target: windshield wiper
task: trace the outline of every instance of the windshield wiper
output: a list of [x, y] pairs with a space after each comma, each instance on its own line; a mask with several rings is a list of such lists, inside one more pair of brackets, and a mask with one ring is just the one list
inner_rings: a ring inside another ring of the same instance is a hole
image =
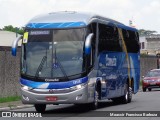
[[44, 56], [41, 61], [39, 66], [38, 67], [37, 71], [36, 72], [35, 77], [39, 77], [39, 73], [42, 69], [46, 60], [47, 60], [47, 56]]
[[62, 65], [61, 64], [61, 63], [58, 58], [57, 56], [56, 49], [56, 45], [55, 48], [55, 64], [57, 62], [64, 76], [68, 81], [69, 79]]

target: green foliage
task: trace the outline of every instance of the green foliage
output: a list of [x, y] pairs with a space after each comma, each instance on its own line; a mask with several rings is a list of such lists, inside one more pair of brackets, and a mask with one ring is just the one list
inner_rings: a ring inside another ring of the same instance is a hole
[[138, 30], [139, 36], [143, 36], [152, 35], [152, 34], [157, 33], [157, 31], [153, 31], [149, 30], [140, 29]]
[[0, 98], [0, 103], [9, 102], [14, 101], [18, 101], [22, 98], [19, 96], [9, 96], [11, 97], [6, 97]]
[[144, 57], [149, 56], [149, 55], [145, 53], [141, 53], [140, 56], [140, 57]]
[[140, 80], [140, 84], [139, 82], [140, 88], [142, 85], [142, 80]]
[[14, 32], [22, 35], [24, 32], [25, 31], [21, 28], [11, 26], [13, 25], [7, 25], [9, 26], [4, 26], [4, 28], [2, 30]]

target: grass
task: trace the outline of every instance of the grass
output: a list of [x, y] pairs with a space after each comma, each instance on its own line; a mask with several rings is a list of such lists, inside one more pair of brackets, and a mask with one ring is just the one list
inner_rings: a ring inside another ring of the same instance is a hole
[[142, 86], [142, 80], [140, 80], [140, 86]]
[[11, 97], [6, 97], [0, 98], [0, 103], [10, 102], [14, 101], [18, 101], [22, 98], [19, 96], [9, 96]]

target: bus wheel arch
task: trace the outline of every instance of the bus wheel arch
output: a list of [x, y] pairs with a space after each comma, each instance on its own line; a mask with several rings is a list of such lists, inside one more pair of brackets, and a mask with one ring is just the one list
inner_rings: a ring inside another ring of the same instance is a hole
[[95, 89], [98, 93], [99, 94], [98, 99], [101, 99], [101, 82], [99, 81], [97, 81], [95, 88]]

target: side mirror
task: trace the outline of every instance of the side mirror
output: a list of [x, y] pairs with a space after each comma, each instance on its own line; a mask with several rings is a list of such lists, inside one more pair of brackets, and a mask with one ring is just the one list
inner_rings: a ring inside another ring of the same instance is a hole
[[88, 55], [91, 53], [91, 42], [94, 34], [92, 33], [90, 33], [87, 37], [85, 43], [85, 54]]
[[16, 56], [18, 43], [22, 38], [22, 36], [17, 37], [13, 42], [12, 45], [12, 55], [15, 56]]

